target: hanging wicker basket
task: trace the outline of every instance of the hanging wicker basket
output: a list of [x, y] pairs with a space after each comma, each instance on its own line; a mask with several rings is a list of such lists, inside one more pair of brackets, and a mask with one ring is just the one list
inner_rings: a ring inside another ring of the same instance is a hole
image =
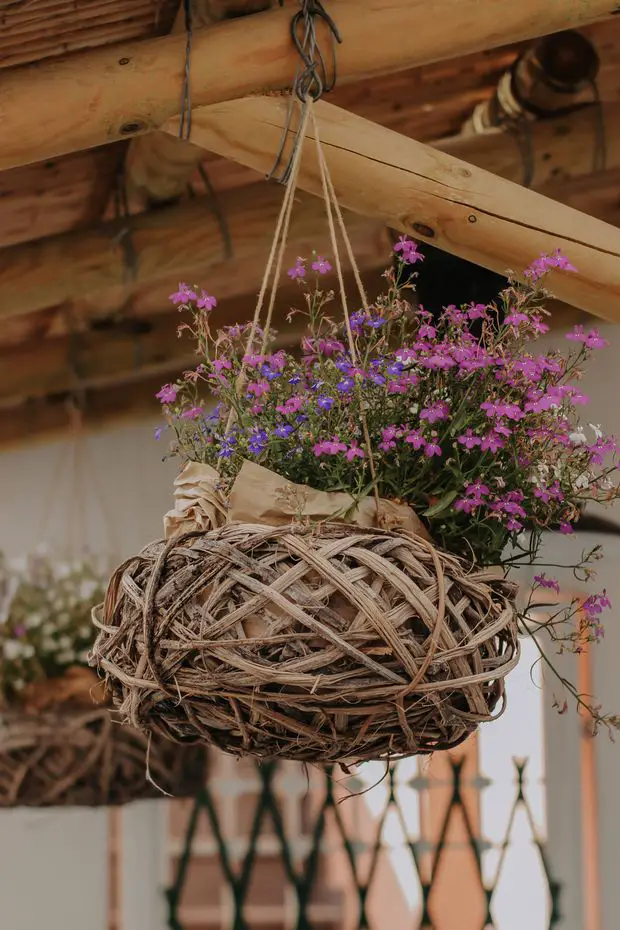
[[[206, 776], [206, 749], [199, 746], [180, 747], [155, 737], [149, 746], [149, 738], [131, 727], [121, 726], [112, 719], [109, 707], [96, 706], [91, 709], [56, 708], [32, 715], [16, 709], [0, 712], [0, 808], [67, 806], [91, 807], [120, 805], [137, 800], [162, 797], [162, 791], [177, 797], [193, 796], [204, 784]], [[148, 765], [151, 781], [147, 779], [147, 754]]]
[[192, 532], [152, 544], [119, 568], [111, 579], [105, 604], [93, 611], [99, 631], [93, 655], [123, 717], [135, 727], [178, 742], [197, 739], [233, 754], [306, 761], [350, 763], [427, 753], [457, 746], [482, 723], [502, 713], [505, 675], [517, 664], [519, 651], [514, 609], [515, 586], [489, 570], [468, 572], [463, 563], [416, 536], [344, 524], [270, 526], [230, 522], [207, 532]]

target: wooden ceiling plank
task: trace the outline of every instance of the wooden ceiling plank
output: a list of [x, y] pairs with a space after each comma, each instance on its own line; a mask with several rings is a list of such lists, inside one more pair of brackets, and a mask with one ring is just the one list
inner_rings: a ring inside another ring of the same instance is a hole
[[[3, 129], [0, 170], [105, 143], [156, 129], [177, 111], [184, 64], [185, 36], [174, 35], [71, 56], [67, 58], [5, 71], [0, 102], [0, 123]], [[437, 0], [431, 5], [412, 4], [409, 0], [333, 0], [329, 7], [345, 39], [338, 52], [339, 80], [349, 81], [498, 46], [612, 17], [617, 11], [617, 0], [590, 0], [587, 4], [564, 0], [543, 4], [538, 0], [485, 0]], [[197, 107], [261, 90], [287, 87], [295, 72], [296, 55], [290, 39], [290, 10], [285, 8], [255, 15], [250, 27], [241, 19], [194, 31], [191, 78], [192, 101]], [[409, 41], [394, 42], [394, 35], [407, 36]]]
[[[524, 269], [543, 252], [562, 250], [578, 268], [578, 274], [552, 272], [550, 286], [557, 298], [604, 319], [620, 322], [620, 230], [579, 212], [325, 102], [321, 101], [314, 107], [326, 155], [341, 205], [349, 210], [373, 217], [400, 231], [497, 272]], [[193, 142], [260, 171], [269, 171], [288, 121], [288, 100], [275, 96], [246, 98], [193, 111]], [[299, 188], [321, 196], [321, 185], [314, 146], [307, 144], [298, 177]], [[288, 129], [289, 148], [295, 134]], [[167, 127], [173, 134], [174, 120]]]

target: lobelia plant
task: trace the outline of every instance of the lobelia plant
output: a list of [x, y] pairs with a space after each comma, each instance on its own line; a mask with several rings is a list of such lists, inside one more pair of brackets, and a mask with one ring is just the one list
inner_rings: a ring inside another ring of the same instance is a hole
[[87, 559], [58, 563], [43, 552], [39, 551], [23, 559], [10, 561], [3, 558], [0, 562], [0, 703], [18, 703], [27, 686], [61, 677], [70, 667], [88, 667], [88, 652], [92, 645], [94, 631], [90, 621], [90, 610], [105, 596], [105, 585], [100, 574]]
[[[525, 284], [512, 277], [494, 305], [447, 306], [438, 317], [413, 304], [413, 266], [424, 259], [412, 241], [403, 236], [394, 248], [396, 263], [385, 272], [386, 292], [369, 306], [354, 313], [347, 333], [332, 291], [324, 290], [320, 279], [332, 269], [328, 260], [315, 254], [309, 263], [300, 257], [287, 274], [303, 288], [304, 306], [289, 316], [305, 318], [307, 329], [297, 352], [278, 349], [273, 331], [267, 337], [253, 324], [230, 326], [212, 334], [208, 318], [217, 300], [200, 289], [182, 284], [170, 300], [192, 318], [180, 326], [197, 340], [199, 364], [176, 383], [166, 384], [157, 395], [174, 436], [172, 455], [216, 467], [227, 490], [246, 459], [252, 459], [290, 481], [325, 491], [345, 490], [358, 500], [377, 489], [380, 497], [408, 503], [425, 522], [436, 545], [479, 566], [539, 564], [543, 532], [550, 530], [570, 534], [584, 505], [591, 501], [608, 503], [616, 499], [616, 442], [596, 425], [581, 426], [577, 411], [589, 401], [578, 387], [584, 362], [606, 343], [597, 330], [577, 326], [567, 336], [572, 350], [535, 353], [533, 343], [548, 331], [544, 280], [550, 269], [576, 270], [562, 254], [543, 255], [525, 271]], [[579, 651], [602, 636], [601, 612], [611, 606], [605, 592], [565, 605], [554, 604], [544, 627], [561, 650]], [[535, 635], [539, 628], [527, 619], [533, 605], [541, 606], [541, 591], [560, 592], [557, 580], [538, 574], [521, 622]], [[562, 677], [561, 683], [594, 718], [595, 726], [619, 727], [620, 719], [606, 715]], [[580, 580], [588, 580], [601, 549], [597, 546], [572, 567]], [[214, 408], [201, 395], [205, 391], [218, 402]]]

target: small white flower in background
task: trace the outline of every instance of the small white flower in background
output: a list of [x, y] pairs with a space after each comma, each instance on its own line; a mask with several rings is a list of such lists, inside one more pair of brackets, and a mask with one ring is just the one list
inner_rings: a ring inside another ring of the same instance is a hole
[[53, 653], [57, 651], [58, 647], [56, 640], [49, 638], [44, 638], [41, 642], [41, 649], [46, 653]]
[[64, 635], [58, 638], [58, 647], [62, 650], [69, 650], [72, 646], [72, 639], [68, 636]]
[[36, 629], [42, 625], [43, 621], [43, 616], [39, 613], [35, 612], [27, 615], [24, 620], [24, 624], [27, 629]]
[[581, 445], [587, 443], [587, 438], [583, 430], [580, 426], [577, 430], [569, 434], [569, 438], [572, 443], [576, 445]]
[[35, 650], [34, 646], [30, 643], [21, 643], [22, 656], [27, 659], [35, 657]]
[[94, 634], [94, 630], [91, 624], [85, 624], [79, 628], [78, 632], [81, 637], [86, 638], [91, 638]]
[[57, 630], [57, 625], [53, 622], [47, 621], [43, 623], [41, 629], [43, 634], [50, 635], [54, 634]]
[[603, 433], [600, 424], [596, 424], [588, 423], [589, 427], [591, 428], [594, 433], [595, 439], [598, 440], [603, 437]]
[[99, 587], [96, 581], [92, 580], [85, 580], [81, 582], [79, 589], [79, 596], [82, 600], [87, 601], [91, 600], [95, 595]]
[[58, 653], [56, 657], [57, 661], [62, 664], [68, 664], [75, 661], [76, 655], [74, 651], [70, 649]]
[[85, 664], [87, 664], [89, 659], [89, 652], [88, 650], [84, 650], [79, 653], [78, 653], [77, 657], [79, 661]]
[[19, 641], [10, 639], [3, 643], [3, 651], [5, 659], [9, 661], [15, 661], [22, 657], [22, 645]]
[[70, 577], [72, 573], [72, 566], [68, 563], [59, 563], [56, 567], [55, 573], [57, 578], [62, 580]]

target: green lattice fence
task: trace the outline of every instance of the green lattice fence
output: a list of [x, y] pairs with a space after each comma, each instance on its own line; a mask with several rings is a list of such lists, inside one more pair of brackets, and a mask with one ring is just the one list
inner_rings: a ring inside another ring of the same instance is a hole
[[[538, 927], [554, 930], [560, 921], [560, 887], [554, 879], [528, 795], [525, 762], [515, 762], [514, 786], [504, 812], [504, 837], [491, 843], [479, 831], [480, 799], [492, 783], [469, 769], [464, 759], [445, 761], [439, 778], [409, 763], [396, 764], [377, 785], [331, 770], [319, 772], [295, 766], [246, 766], [246, 781], [239, 781], [232, 767], [216, 787], [208, 785], [187, 811], [186, 826], [175, 865], [175, 881], [167, 893], [170, 930], [263, 930], [425, 930], [444, 930], [446, 909], [463, 906], [463, 923], [458, 930], [504, 930], [496, 908], [499, 887], [518, 898], [528, 892], [510, 875], [515, 823], [519, 821], [522, 849], [525, 830], [529, 857], [535, 860], [546, 901], [540, 900]], [[206, 890], [214, 901], [223, 891], [227, 907], [209, 922], [187, 920], [183, 915], [186, 888], [198, 855], [211, 861]], [[254, 900], [264, 900], [268, 874], [274, 870], [283, 886], [280, 912], [273, 906], [269, 917], [259, 919]], [[242, 812], [243, 825], [231, 828], [230, 811]]]

